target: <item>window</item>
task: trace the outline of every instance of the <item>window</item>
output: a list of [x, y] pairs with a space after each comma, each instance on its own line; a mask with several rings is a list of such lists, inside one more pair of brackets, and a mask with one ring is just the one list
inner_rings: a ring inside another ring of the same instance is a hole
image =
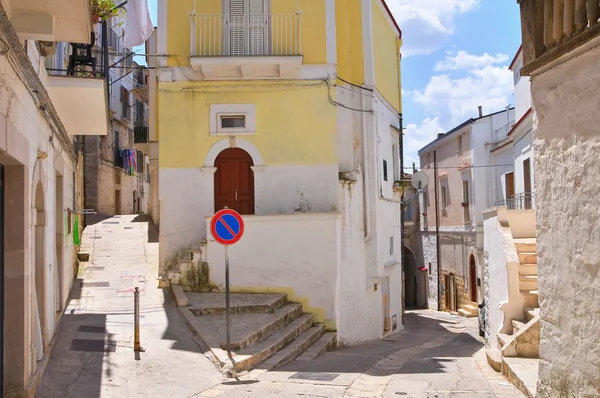
[[409, 201], [405, 206], [404, 220], [407, 221], [413, 221], [413, 201]]
[[400, 174], [399, 159], [399, 155], [398, 146], [394, 144], [392, 147], [393, 157], [393, 175], [394, 181], [401, 181]]
[[459, 135], [458, 140], [458, 151], [462, 151], [463, 147], [463, 139], [462, 135]]
[[466, 224], [470, 222], [469, 203], [469, 185], [468, 181], [463, 181], [463, 209], [464, 213], [463, 215], [464, 219], [464, 223]]
[[446, 187], [441, 187], [441, 204], [442, 210], [445, 210], [447, 207], [447, 196]]
[[383, 177], [384, 181], [388, 181], [387, 166], [387, 162], [384, 158], [383, 163]]
[[520, 74], [520, 70], [522, 66], [521, 61], [518, 61], [515, 66], [513, 72], [513, 77], [515, 86], [519, 81], [521, 76]]
[[423, 192], [423, 213], [426, 213], [428, 206], [428, 194], [427, 192]]
[[220, 127], [222, 130], [227, 129], [245, 129], [246, 125], [246, 119], [245, 115], [234, 115], [232, 116], [220, 116]]
[[265, 14], [268, 13], [269, 5], [265, 0], [228, 0], [227, 7], [230, 21], [227, 28], [225, 28], [226, 36], [226, 51], [228, 55], [263, 55], [267, 54], [268, 47], [267, 43], [268, 33], [268, 23], [265, 23]]

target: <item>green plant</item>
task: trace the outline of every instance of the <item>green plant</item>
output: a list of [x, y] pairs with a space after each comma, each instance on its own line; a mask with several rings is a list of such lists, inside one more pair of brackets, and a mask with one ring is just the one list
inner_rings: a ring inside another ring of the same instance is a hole
[[104, 21], [111, 17], [121, 16], [125, 11], [123, 8], [117, 8], [117, 5], [111, 0], [90, 0], [92, 8], [92, 12], [93, 18], [96, 23], [102, 21]]

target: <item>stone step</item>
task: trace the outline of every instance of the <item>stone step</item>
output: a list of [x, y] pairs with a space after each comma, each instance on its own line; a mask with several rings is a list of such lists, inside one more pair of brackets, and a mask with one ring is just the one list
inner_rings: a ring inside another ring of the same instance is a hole
[[526, 308], [525, 311], [527, 319], [527, 321], [528, 321], [532, 320], [535, 316], [539, 316], [540, 310], [539, 308]]
[[537, 290], [520, 290], [520, 293], [524, 295], [525, 300], [524, 305], [525, 308], [538, 308], [539, 304]]
[[458, 310], [458, 315], [466, 317], [476, 317], [479, 315], [476, 313], [472, 313], [472, 312], [461, 308], [461, 309]]
[[479, 308], [477, 305], [469, 304], [463, 304], [461, 308], [477, 313]]
[[[253, 331], [237, 340], [231, 342], [231, 350], [236, 352], [247, 348], [257, 343], [266, 339], [281, 329], [294, 322], [300, 317], [302, 316], [302, 304], [293, 303], [276, 310], [275, 313], [269, 316], [264, 324], [258, 329]], [[223, 344], [221, 348], [225, 348]]]
[[500, 349], [508, 342], [511, 337], [511, 336], [507, 334], [499, 333], [497, 336], [498, 342]]
[[321, 355], [327, 351], [332, 349], [336, 347], [337, 341], [337, 334], [333, 332], [323, 333], [323, 336], [319, 338], [319, 340], [312, 345], [301, 355], [295, 360], [299, 361], [310, 361]]
[[537, 275], [537, 264], [523, 263], [521, 263], [519, 267], [519, 274], [522, 275]]
[[321, 325], [314, 326], [302, 333], [288, 345], [266, 360], [261, 367], [270, 369], [282, 366], [290, 362], [303, 353], [323, 336], [325, 329], [324, 325], [320, 324]]
[[511, 321], [513, 328], [513, 334], [516, 334], [517, 332], [525, 327], [525, 325], [527, 324], [517, 320], [513, 320]]
[[[273, 313], [278, 309], [284, 307], [287, 303], [287, 294], [232, 294], [230, 297], [230, 314], [246, 314]], [[221, 293], [206, 293], [202, 295], [202, 299], [198, 298], [191, 292], [192, 302], [189, 310], [197, 316], [214, 315], [225, 314], [226, 310], [225, 296]]]
[[534, 290], [538, 288], [538, 279], [537, 275], [520, 275], [519, 286], [520, 290]]
[[237, 352], [234, 358], [234, 368], [238, 371], [250, 370], [280, 350], [305, 331], [311, 328], [314, 322], [315, 314], [303, 314], [292, 322], [284, 327], [278, 330], [267, 338], [256, 344]]
[[522, 253], [518, 253], [520, 263], [534, 264], [537, 264], [537, 255], [534, 251], [534, 253], [528, 253], [524, 252]]
[[502, 359], [502, 355], [499, 349], [487, 349], [485, 350], [486, 358], [488, 363], [495, 371], [500, 372], [501, 372]]
[[514, 239], [515, 248], [518, 253], [536, 253], [536, 239], [534, 238], [524, 238], [522, 239]]

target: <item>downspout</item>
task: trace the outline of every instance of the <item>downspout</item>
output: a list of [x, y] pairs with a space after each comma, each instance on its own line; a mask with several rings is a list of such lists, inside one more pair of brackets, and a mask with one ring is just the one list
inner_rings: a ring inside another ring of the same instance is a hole
[[367, 137], [367, 113], [365, 95], [361, 94], [361, 103], [363, 111], [362, 114], [362, 130], [363, 152], [363, 183], [365, 215], [365, 233], [364, 242], [369, 242], [371, 235], [371, 229], [370, 206], [368, 173], [369, 169], [368, 162]]
[[398, 82], [399, 112], [399, 140], [400, 174], [400, 183], [402, 188], [400, 202], [400, 223], [401, 227], [400, 246], [400, 258], [402, 274], [402, 324], [405, 325], [405, 298], [406, 294], [405, 271], [405, 235], [404, 214], [405, 208], [404, 199], [405, 199], [403, 183], [404, 172], [403, 135], [403, 125], [401, 77], [401, 54], [400, 50], [402, 43], [400, 36], [396, 41], [397, 57]]

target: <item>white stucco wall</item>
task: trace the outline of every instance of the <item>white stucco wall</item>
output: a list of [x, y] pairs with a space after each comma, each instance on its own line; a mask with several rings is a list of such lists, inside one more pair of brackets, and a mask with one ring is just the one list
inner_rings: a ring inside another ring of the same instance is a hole
[[[245, 227], [243, 238], [237, 243], [229, 248], [231, 288], [235, 290], [260, 291], [271, 289], [289, 293], [289, 299], [302, 298], [306, 300], [305, 311], [322, 314], [327, 322], [335, 323], [336, 319], [335, 303], [339, 253], [337, 238], [340, 227], [340, 215], [336, 213], [307, 213], [263, 216], [243, 216]], [[224, 247], [208, 237], [207, 258], [210, 270], [210, 281], [224, 288], [225, 281]], [[211, 217], [206, 217], [206, 222], [210, 223]]]
[[515, 193], [521, 193], [525, 192], [524, 171], [523, 163], [526, 159], [530, 159], [531, 190], [534, 191], [535, 174], [533, 165], [534, 161], [534, 157], [532, 141], [533, 137], [532, 136], [533, 133], [532, 124], [533, 115], [529, 115], [522, 123], [523, 124], [522, 128], [525, 128], [528, 132], [521, 136], [515, 139], [514, 146], [514, 153], [515, 158], [514, 162], [515, 166]]
[[596, 38], [586, 46], [594, 49], [532, 79], [532, 93], [535, 110], [534, 123], [535, 183], [537, 203], [537, 242], [541, 330], [538, 396], [547, 397], [572, 394], [576, 396], [600, 396], [600, 356], [598, 350], [600, 346], [600, 334], [598, 330], [600, 286], [600, 211], [598, 197], [600, 190], [600, 146], [598, 100], [600, 89], [600, 38]]
[[[15, 270], [8, 261], [4, 266], [8, 281], [20, 275], [25, 275], [25, 281], [31, 281], [25, 288], [25, 297], [5, 297], [5, 304], [20, 302], [31, 303], [30, 310], [25, 316], [33, 321], [35, 314], [34, 309], [37, 304], [34, 300], [36, 257], [34, 253], [36, 246], [36, 221], [38, 214], [45, 218], [43, 230], [44, 242], [43, 250], [44, 258], [42, 266], [45, 273], [44, 296], [47, 308], [39, 314], [46, 318], [46, 328], [42, 332], [48, 342], [55, 336], [57, 311], [61, 311], [67, 299], [73, 280], [74, 248], [72, 235], [68, 235], [66, 208], [74, 209], [74, 180], [73, 175], [74, 161], [62, 146], [56, 136], [50, 139], [52, 132], [46, 119], [39, 110], [32, 97], [31, 89], [22, 83], [23, 77], [14, 70], [7, 56], [0, 57], [0, 162], [6, 167], [23, 166], [26, 175], [25, 198], [25, 210], [30, 213], [24, 217], [30, 221], [26, 232], [24, 252], [33, 254], [26, 256], [24, 269]], [[30, 41], [27, 46], [29, 56], [39, 74], [40, 80], [44, 83], [47, 77], [34, 42]], [[26, 353], [35, 356], [36, 338], [34, 324], [25, 322], [30, 326], [25, 331], [25, 344], [33, 351]], [[42, 185], [44, 214], [38, 213], [35, 209], [36, 192], [39, 181]], [[22, 358], [29, 368], [26, 378], [34, 371], [34, 364]], [[62, 176], [62, 189], [56, 190], [57, 174]], [[45, 152], [48, 156], [44, 159], [37, 159], [38, 151]], [[56, 209], [57, 197], [62, 197], [62, 208]], [[57, 234], [62, 235], [63, 245], [57, 245]], [[8, 239], [19, 241], [20, 237], [4, 236]], [[17, 330], [23, 326], [14, 325]], [[4, 228], [10, 230], [9, 225]]]
[[515, 121], [519, 121], [531, 106], [530, 76], [520, 76], [520, 70], [523, 65], [523, 54], [521, 52], [515, 61], [512, 69], [513, 71], [515, 110]]
[[490, 207], [494, 205], [496, 202], [505, 200], [507, 187], [505, 182], [506, 174], [514, 171], [515, 168], [513, 164], [514, 160], [514, 155], [512, 146], [510, 144], [505, 147], [498, 150], [498, 151], [490, 153], [491, 161], [491, 165], [495, 165], [495, 167], [490, 167], [489, 173], [491, 176], [489, 185], [491, 196]]

